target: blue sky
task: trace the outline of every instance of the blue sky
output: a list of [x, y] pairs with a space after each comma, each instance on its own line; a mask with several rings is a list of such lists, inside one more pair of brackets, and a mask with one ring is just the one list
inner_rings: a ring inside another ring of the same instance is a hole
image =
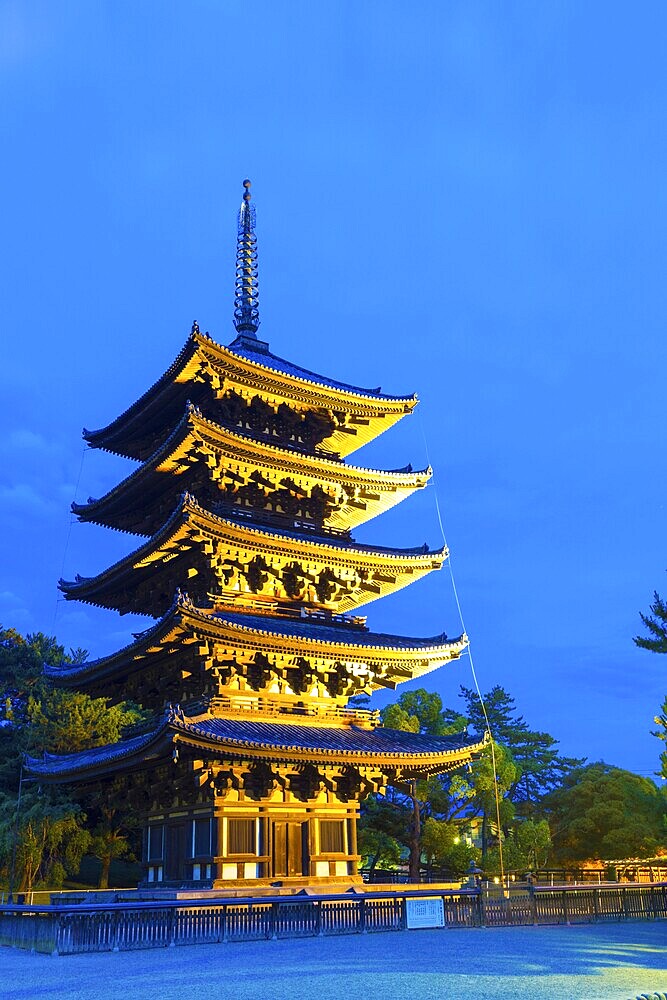
[[[160, 375], [183, 344], [194, 318], [222, 344], [232, 340], [235, 221], [244, 176], [252, 177], [260, 248], [261, 333], [275, 352], [330, 376], [399, 393], [417, 390], [421, 411], [354, 457], [380, 467], [434, 464], [437, 484], [357, 532], [360, 540], [402, 545], [440, 542], [434, 495], [439, 497], [461, 602], [482, 688], [505, 685], [532, 726], [551, 732], [568, 752], [652, 773], [661, 747], [649, 732], [667, 688], [667, 659], [635, 649], [631, 641], [654, 588], [667, 591], [667, 468], [664, 458], [667, 176], [667, 11], [663, 4], [575, 3], [324, 3], [0, 2], [0, 115], [4, 238], [0, 247], [0, 306], [3, 337], [0, 496], [3, 538], [0, 621], [24, 631], [43, 630], [98, 656], [123, 644], [147, 622], [58, 601], [56, 578], [94, 574], [137, 544], [137, 539], [70, 521], [69, 502], [100, 495], [131, 469], [131, 463], [82, 449], [81, 427], [107, 424]], [[461, 631], [446, 571], [367, 609], [373, 629], [418, 634]], [[472, 685], [465, 659], [427, 680], [452, 705], [460, 683]]]

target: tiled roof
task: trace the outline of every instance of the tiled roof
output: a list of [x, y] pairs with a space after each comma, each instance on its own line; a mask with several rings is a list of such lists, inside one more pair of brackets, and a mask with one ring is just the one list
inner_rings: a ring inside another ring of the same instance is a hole
[[26, 757], [25, 762], [26, 770], [34, 775], [54, 776], [78, 773], [127, 758], [134, 758], [138, 755], [149, 757], [149, 749], [152, 744], [160, 744], [161, 739], [166, 733], [167, 726], [164, 722], [160, 727], [147, 733], [109, 745], [104, 745], [75, 753], [62, 755], [43, 754], [41, 758]]
[[332, 728], [292, 724], [212, 717], [197, 721], [175, 722], [175, 727], [194, 737], [244, 747], [255, 747], [275, 751], [300, 749], [335, 754], [372, 756], [376, 758], [402, 756], [429, 756], [447, 754], [479, 742], [463, 733], [439, 737], [418, 734], [380, 727], [373, 729], [364, 729], [353, 726]]
[[207, 340], [217, 348], [231, 353], [278, 373], [294, 377], [311, 383], [378, 400], [398, 400], [415, 401], [415, 394], [399, 395], [384, 394], [378, 389], [367, 389], [355, 386], [317, 374], [292, 363], [273, 354], [258, 341], [256, 346], [248, 336], [239, 337], [226, 348], [206, 336], [191, 333], [183, 347], [167, 370], [158, 378], [156, 382], [111, 423], [102, 428], [90, 430], [84, 429], [84, 437], [91, 442], [107, 435], [112, 435], [122, 430], [125, 423], [140, 413], [144, 407], [158, 397], [162, 389], [172, 387], [177, 375], [196, 353], [199, 345], [198, 337], [205, 345]]
[[232, 521], [240, 526], [246, 526], [261, 532], [279, 537], [284, 537], [311, 544], [315, 543], [336, 548], [375, 553], [394, 555], [400, 557], [411, 555], [441, 555], [445, 550], [444, 546], [440, 549], [433, 549], [427, 544], [419, 546], [405, 548], [361, 543], [349, 537], [349, 539], [331, 534], [327, 535], [319, 535], [302, 531], [290, 530], [279, 525], [274, 525], [258, 520], [235, 521], [234, 517], [225, 513], [220, 519]]
[[407, 400], [415, 399], [413, 394], [401, 396], [390, 395], [382, 393], [380, 388], [368, 389], [352, 385], [317, 374], [273, 354], [262, 346], [262, 341], [258, 342], [257, 347], [245, 335], [228, 345], [227, 350], [245, 359], [263, 366], [273, 371], [320, 385], [351, 393], [376, 399]]
[[296, 459], [303, 461], [306, 475], [321, 475], [326, 481], [372, 483], [375, 488], [395, 490], [400, 489], [411, 491], [425, 486], [432, 473], [431, 467], [414, 471], [411, 466], [393, 470], [381, 470], [345, 463], [320, 455], [314, 455], [256, 439], [220, 425], [202, 416], [195, 406], [188, 404], [182, 417], [171, 433], [142, 464], [100, 498], [89, 498], [86, 504], [71, 503], [72, 512], [84, 518], [92, 512], [125, 498], [127, 491], [152, 475], [169, 487], [175, 477], [156, 474], [157, 466], [168, 460], [175, 450], [198, 432], [217, 449], [224, 453], [225, 448], [245, 450], [256, 448], [258, 453], [257, 464], [269, 467], [288, 466]]
[[339, 761], [359, 759], [367, 760], [379, 766], [400, 763], [402, 758], [433, 765], [460, 751], [479, 749], [481, 742], [477, 737], [470, 737], [463, 733], [439, 737], [383, 728], [365, 729], [353, 726], [333, 727], [212, 717], [189, 719], [173, 711], [156, 728], [148, 733], [110, 745], [60, 756], [46, 754], [41, 758], [26, 758], [26, 768], [30, 774], [46, 778], [66, 780], [76, 775], [110, 769], [121, 770], [123, 760], [130, 766], [167, 757], [175, 740], [207, 745], [214, 756], [218, 753], [223, 759], [248, 753], [280, 760], [284, 754], [291, 755], [303, 751], [307, 759], [327, 761], [333, 758]]
[[259, 632], [282, 636], [314, 640], [326, 643], [335, 643], [369, 648], [426, 649], [439, 646], [448, 641], [446, 632], [432, 637], [419, 638], [364, 631], [358, 628], [324, 624], [307, 618], [272, 617], [223, 611], [212, 616], [238, 627]]
[[[244, 613], [223, 612], [213, 613], [202, 611], [190, 606], [186, 613], [194, 619], [193, 626], [196, 631], [198, 620], [204, 628], [218, 621], [262, 634], [308, 639], [328, 644], [338, 644], [372, 650], [427, 650], [436, 649], [450, 642], [454, 645], [466, 641], [465, 636], [450, 641], [444, 632], [432, 637], [412, 637], [370, 632], [358, 627], [339, 625], [329, 625], [310, 619], [275, 618]], [[121, 663], [143, 653], [144, 649], [155, 643], [159, 643], [161, 635], [174, 627], [174, 617], [183, 606], [177, 602], [161, 619], [125, 647], [110, 655], [78, 664], [51, 666], [45, 664], [44, 673], [53, 680], [83, 679], [95, 676], [114, 662]]]
[[236, 520], [231, 512], [222, 516], [211, 512], [198, 504], [194, 497], [184, 492], [175, 509], [164, 524], [142, 545], [124, 556], [101, 573], [89, 577], [79, 576], [73, 581], [59, 580], [59, 589], [73, 593], [137, 564], [148, 555], [166, 543], [178, 531], [181, 524], [186, 523], [190, 512], [208, 518], [223, 530], [225, 525], [246, 530], [250, 535], [250, 545], [253, 538], [262, 535], [277, 539], [291, 539], [304, 544], [307, 554], [319, 547], [338, 549], [349, 552], [353, 560], [356, 553], [384, 555], [397, 560], [404, 560], [412, 566], [422, 564], [409, 561], [414, 557], [425, 556], [446, 558], [447, 552], [445, 545], [440, 549], [432, 549], [427, 545], [409, 548], [365, 544], [331, 534], [326, 536], [292, 530], [262, 522], [256, 522], [250, 518]]

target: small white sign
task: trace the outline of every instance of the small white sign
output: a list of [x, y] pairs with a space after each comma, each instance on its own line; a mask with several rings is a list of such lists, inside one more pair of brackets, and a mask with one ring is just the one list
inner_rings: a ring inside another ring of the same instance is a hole
[[445, 927], [443, 897], [407, 897], [406, 902], [406, 911], [407, 925], [408, 929]]

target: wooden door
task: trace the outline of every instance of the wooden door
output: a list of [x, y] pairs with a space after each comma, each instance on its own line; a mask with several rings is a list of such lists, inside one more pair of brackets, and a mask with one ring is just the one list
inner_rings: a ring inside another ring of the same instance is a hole
[[273, 823], [273, 875], [277, 877], [286, 877], [288, 873], [287, 868], [287, 833], [288, 823], [284, 821], [278, 821]]
[[308, 859], [307, 836], [308, 824], [298, 821], [281, 820], [273, 822], [273, 876], [278, 877], [299, 877], [307, 873]]
[[185, 857], [191, 853], [187, 851], [188, 836], [188, 826], [187, 822], [167, 824], [166, 838], [165, 880], [179, 881], [185, 879]]

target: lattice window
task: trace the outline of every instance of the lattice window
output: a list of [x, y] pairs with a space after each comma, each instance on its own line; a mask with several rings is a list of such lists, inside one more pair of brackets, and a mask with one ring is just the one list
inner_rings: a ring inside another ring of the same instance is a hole
[[164, 856], [164, 825], [149, 825], [148, 830], [147, 859], [149, 861], [162, 860]]
[[254, 819], [228, 819], [228, 855], [256, 855], [256, 823]]
[[326, 854], [331, 853], [344, 853], [344, 822], [341, 820], [320, 820], [320, 853]]
[[193, 820], [193, 857], [211, 856], [211, 822], [210, 818], [202, 818]]

